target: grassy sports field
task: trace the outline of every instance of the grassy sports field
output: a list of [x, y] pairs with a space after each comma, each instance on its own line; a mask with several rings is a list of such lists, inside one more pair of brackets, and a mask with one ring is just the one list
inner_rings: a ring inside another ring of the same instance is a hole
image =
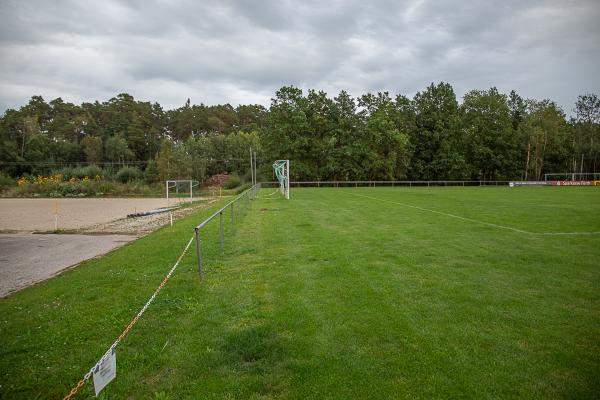
[[[447, 188], [365, 188], [293, 189], [289, 202], [265, 188], [234, 231], [227, 220], [224, 252], [218, 248], [217, 224], [210, 224], [204, 240], [206, 279], [198, 281], [194, 252], [188, 254], [158, 298], [117, 349], [117, 378], [100, 394], [100, 399], [264, 398], [596, 398], [600, 390], [600, 194], [599, 188]], [[61, 398], [100, 357], [152, 293], [192, 235], [193, 227], [216, 209], [217, 205], [52, 279], [0, 301], [0, 398]], [[78, 392], [76, 399], [94, 396], [90, 382]]]

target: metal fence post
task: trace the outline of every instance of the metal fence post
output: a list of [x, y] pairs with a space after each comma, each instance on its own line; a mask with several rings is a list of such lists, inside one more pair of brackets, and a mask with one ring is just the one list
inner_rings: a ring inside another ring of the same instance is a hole
[[221, 247], [223, 250], [224, 245], [223, 232], [223, 215], [222, 211], [218, 214], [220, 214], [220, 239]]
[[195, 227], [195, 233], [196, 249], [198, 265], [198, 270], [200, 279], [204, 278], [203, 277], [202, 268], [202, 262], [200, 246], [200, 242], [199, 229]]

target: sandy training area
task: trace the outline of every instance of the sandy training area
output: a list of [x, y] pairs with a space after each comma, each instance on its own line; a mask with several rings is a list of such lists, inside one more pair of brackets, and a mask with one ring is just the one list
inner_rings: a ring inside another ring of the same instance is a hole
[[[88, 198], [70, 199], [0, 199], [0, 298], [34, 284], [50, 278], [90, 258], [97, 257], [151, 232], [169, 223], [171, 218], [168, 212], [133, 218], [127, 218], [128, 214], [149, 211], [168, 206], [166, 198]], [[217, 198], [205, 198], [190, 207], [176, 209], [172, 213], [172, 219], [176, 220], [213, 204]], [[68, 234], [34, 234], [34, 232], [53, 232], [55, 208], [58, 212], [58, 229]], [[179, 205], [178, 201], [171, 199], [169, 206]]]
[[[74, 230], [123, 218], [132, 213], [148, 211], [167, 206], [167, 198], [98, 198], [22, 199], [12, 198], [10, 199], [0, 199], [0, 232], [47, 232], [54, 231], [55, 223], [55, 210], [57, 210], [59, 230]], [[177, 200], [170, 199], [170, 206], [177, 205]]]

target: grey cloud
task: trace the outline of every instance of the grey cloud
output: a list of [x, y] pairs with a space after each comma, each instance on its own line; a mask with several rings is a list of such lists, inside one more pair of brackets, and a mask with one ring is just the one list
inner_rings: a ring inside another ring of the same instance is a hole
[[600, 68], [600, 7], [596, 1], [515, 1], [494, 2], [473, 0], [457, 1], [410, 0], [406, 1], [249, 1], [121, 1], [84, 2], [64, 0], [50, 2], [25, 0], [0, 2], [0, 111], [25, 104], [31, 95], [40, 94], [48, 99], [60, 96], [71, 102], [104, 100], [120, 92], [127, 92], [144, 100], [157, 101], [167, 108], [180, 106], [189, 96], [194, 102], [234, 104], [256, 102], [266, 105], [279, 87], [292, 84], [305, 88], [324, 89], [332, 96], [345, 89], [355, 96], [371, 91], [385, 90], [410, 95], [425, 88], [430, 82], [443, 80], [452, 84], [459, 96], [471, 89], [495, 86], [506, 92], [514, 88], [525, 97], [552, 98], [569, 111], [577, 95], [586, 92], [600, 92], [600, 82], [597, 72]]

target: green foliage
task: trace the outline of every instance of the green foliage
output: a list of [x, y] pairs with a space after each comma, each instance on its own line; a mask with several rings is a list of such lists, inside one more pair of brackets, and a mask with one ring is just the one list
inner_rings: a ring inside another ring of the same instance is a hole
[[98, 137], [90, 136], [86, 136], [82, 141], [83, 146], [87, 161], [93, 164], [102, 162], [103, 156], [103, 147], [102, 138]]
[[452, 86], [446, 83], [441, 82], [436, 85], [432, 83], [425, 91], [417, 93], [414, 98], [415, 120], [415, 130], [412, 135], [411, 142], [413, 149], [413, 156], [409, 174], [415, 179], [428, 180], [461, 179], [468, 177], [464, 153], [465, 148], [461, 140], [458, 103]]
[[156, 159], [159, 179], [161, 181], [179, 179], [192, 179], [193, 161], [191, 156], [183, 144], [174, 143], [169, 140], [164, 140], [161, 145], [161, 147]]
[[153, 160], [149, 160], [144, 171], [144, 178], [147, 183], [152, 183], [157, 181], [158, 179], [158, 170], [156, 162]]
[[122, 183], [126, 183], [141, 179], [143, 175], [139, 168], [135, 167], [127, 166], [120, 169], [119, 170], [116, 175], [117, 180]]
[[105, 177], [106, 171], [95, 165], [88, 165], [90, 166], [76, 167], [72, 168], [68, 167], [62, 168], [52, 172], [56, 174], [61, 174], [66, 181], [72, 178], [81, 179], [87, 177], [93, 179], [97, 176]]
[[580, 164], [591, 166], [591, 170], [595, 172], [600, 166], [600, 98], [595, 94], [586, 94], [578, 96], [575, 106], [576, 118], [573, 122], [575, 132], [573, 140], [573, 156], [571, 168], [576, 172], [578, 163], [581, 171], [585, 168]]
[[114, 163], [123, 163], [128, 160], [132, 159], [134, 155], [129, 148], [128, 144], [125, 138], [118, 136], [112, 136], [106, 140], [106, 155], [107, 159]]
[[523, 137], [523, 141], [527, 147], [527, 152], [524, 175], [526, 179], [542, 180], [544, 171], [570, 171], [569, 159], [570, 147], [569, 128], [565, 120], [564, 112], [554, 103], [549, 100], [541, 101], [528, 101], [528, 112], [520, 128]]
[[460, 105], [450, 83], [433, 83], [410, 99], [402, 95], [390, 96], [387, 92], [369, 93], [353, 98], [344, 91], [332, 98], [322, 91], [310, 90], [305, 92], [293, 86], [283, 87], [277, 91], [268, 110], [261, 105], [193, 105], [189, 100], [180, 108], [164, 111], [159, 104], [139, 101], [123, 92], [107, 101], [74, 105], [59, 98], [46, 102], [41, 96], [33, 96], [29, 102], [18, 110], [7, 110], [0, 119], [0, 169], [16, 179], [24, 174], [47, 175], [54, 165], [77, 165], [83, 162], [111, 164], [105, 175], [112, 178], [112, 171], [129, 163], [156, 161], [156, 174], [151, 167], [147, 182], [166, 179], [194, 179], [202, 182], [212, 175], [224, 172], [244, 174], [249, 170], [249, 147], [259, 153], [260, 174], [271, 180], [271, 163], [277, 159], [291, 159], [293, 180], [381, 180], [400, 179], [423, 180], [486, 180], [537, 179], [547, 172], [600, 172], [600, 100], [596, 94], [585, 94], [578, 97], [574, 110], [576, 116], [567, 121], [564, 112], [550, 100], [523, 99], [513, 90], [508, 96], [495, 89], [468, 91]]
[[224, 183], [223, 187], [226, 189], [233, 189], [238, 187], [242, 184], [242, 180], [237, 174], [233, 174], [228, 177], [228, 178]]
[[15, 185], [15, 181], [11, 176], [4, 172], [0, 171], [0, 190], [3, 190], [14, 186]]
[[466, 94], [461, 109], [462, 113], [462, 122], [466, 135], [467, 150], [466, 154], [467, 160], [472, 170], [471, 178], [475, 180], [508, 180], [519, 174], [519, 165], [515, 163], [519, 150], [517, 138], [513, 130], [510, 111], [506, 96], [499, 93], [496, 88], [492, 88], [488, 91], [474, 90]]
[[80, 179], [73, 177], [65, 180], [63, 176], [63, 180], [56, 182], [49, 180], [42, 183], [33, 182], [26, 184], [4, 188], [3, 196], [16, 197], [74, 197], [101, 196], [105, 195], [114, 196], [136, 195], [138, 194], [158, 196], [163, 195], [163, 189], [162, 185], [152, 185], [146, 184], [138, 180], [131, 182], [124, 183], [91, 178], [92, 179]]

